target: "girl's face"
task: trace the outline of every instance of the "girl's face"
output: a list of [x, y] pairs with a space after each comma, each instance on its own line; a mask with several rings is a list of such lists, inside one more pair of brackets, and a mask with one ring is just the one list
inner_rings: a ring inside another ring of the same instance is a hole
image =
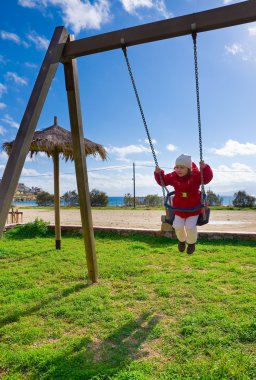
[[176, 165], [174, 169], [178, 176], [181, 177], [182, 177], [188, 174], [189, 170], [188, 168], [182, 165]]

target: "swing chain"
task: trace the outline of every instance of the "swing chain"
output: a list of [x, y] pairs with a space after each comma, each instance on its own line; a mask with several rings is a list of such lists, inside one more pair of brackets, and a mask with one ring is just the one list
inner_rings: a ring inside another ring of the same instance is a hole
[[[122, 48], [127, 66], [128, 70], [131, 80], [132, 84], [136, 97], [140, 112], [142, 119], [146, 132], [150, 146], [154, 160], [156, 166], [159, 167], [157, 159], [153, 145], [151, 137], [149, 133], [149, 132], [145, 116], [142, 107], [141, 103], [137, 89], [132, 71], [130, 63], [128, 57], [127, 53], [127, 49], [125, 45], [123, 45]], [[168, 193], [168, 191], [164, 184], [163, 179], [160, 172], [159, 172], [160, 176], [161, 185], [162, 187], [163, 197], [165, 200], [165, 189]]]
[[152, 152], [154, 160], [156, 166], [158, 166], [158, 162], [156, 156], [152, 142], [149, 132], [147, 124], [144, 113], [142, 107], [138, 92], [136, 86], [130, 63], [128, 58], [126, 45], [125, 47], [124, 45], [122, 48], [125, 58], [127, 66], [131, 80], [132, 84], [136, 97], [139, 108], [144, 126], [147, 134], [148, 139]]
[[[194, 51], [194, 62], [195, 74], [196, 88], [197, 108], [198, 124], [199, 140], [199, 144], [200, 162], [204, 161], [203, 160], [202, 141], [201, 115], [200, 108], [199, 83], [198, 65], [197, 52], [197, 34], [194, 30], [194, 32], [192, 32], [193, 43]], [[202, 192], [201, 190], [202, 204], [205, 191], [204, 186], [203, 170], [200, 167], [201, 179], [201, 186]]]
[[[200, 105], [199, 86], [198, 64], [197, 55], [197, 41], [196, 43], [197, 34], [194, 30], [192, 33], [194, 52], [194, 62], [195, 74], [196, 88], [197, 108], [198, 124], [199, 140], [199, 144], [200, 162], [204, 161], [203, 160], [202, 142], [201, 119]], [[130, 77], [141, 115], [142, 119], [146, 132], [150, 146], [154, 160], [156, 166], [159, 167], [155, 152], [149, 132], [147, 124], [138, 93], [135, 82], [130, 63], [128, 57], [127, 52], [127, 48], [122, 40], [122, 48], [127, 66]], [[201, 200], [203, 204], [205, 192], [204, 185], [203, 170], [200, 166], [201, 182]], [[163, 194], [164, 199], [165, 197], [165, 189], [168, 194], [168, 190], [164, 184], [163, 179], [160, 172], [160, 178]]]

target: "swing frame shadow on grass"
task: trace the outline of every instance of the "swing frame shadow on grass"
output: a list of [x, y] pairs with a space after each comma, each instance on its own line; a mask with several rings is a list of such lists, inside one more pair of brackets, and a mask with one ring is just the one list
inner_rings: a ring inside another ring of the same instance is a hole
[[103, 232], [95, 234], [96, 247], [99, 253], [100, 282], [93, 286], [85, 286], [84, 281], [86, 274], [81, 263], [81, 247], [83, 243], [81, 236], [63, 236], [63, 250], [58, 252], [49, 244], [51, 237], [13, 239], [5, 237], [0, 247], [1, 277], [1, 315], [0, 370], [3, 379], [54, 379], [135, 380], [200, 379], [219, 380], [224, 378], [230, 380], [253, 379], [255, 366], [254, 354], [256, 334], [256, 321], [252, 314], [255, 307], [255, 275], [256, 263], [254, 242], [218, 242], [199, 241], [196, 254], [191, 257], [177, 252], [176, 242], [162, 237], [155, 237], [136, 234], [125, 236]]

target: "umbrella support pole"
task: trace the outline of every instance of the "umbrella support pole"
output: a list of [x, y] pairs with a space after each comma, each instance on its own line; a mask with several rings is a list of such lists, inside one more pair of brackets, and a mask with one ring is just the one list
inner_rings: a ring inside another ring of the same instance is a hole
[[60, 214], [60, 201], [59, 180], [59, 156], [58, 152], [55, 152], [53, 156], [54, 172], [54, 196], [55, 216], [55, 246], [56, 250], [61, 249], [61, 235]]
[[[87, 264], [88, 271], [89, 283], [96, 283], [98, 279], [98, 274], [93, 227], [89, 189], [86, 160], [84, 156], [83, 133], [82, 117], [78, 81], [78, 76], [76, 60], [75, 59], [64, 62], [64, 67], [66, 87], [68, 101], [70, 121], [75, 164], [76, 176], [79, 199], [82, 226]], [[69, 36], [70, 40], [73, 39], [73, 36]]]

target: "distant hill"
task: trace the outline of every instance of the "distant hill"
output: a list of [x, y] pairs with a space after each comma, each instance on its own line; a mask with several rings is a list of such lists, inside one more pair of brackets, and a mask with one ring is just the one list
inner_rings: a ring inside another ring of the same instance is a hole
[[36, 195], [41, 192], [43, 191], [43, 189], [38, 187], [34, 187], [30, 188], [23, 183], [18, 183], [18, 185], [13, 199], [17, 201], [23, 201], [30, 200], [28, 201], [34, 200], [36, 199]]

